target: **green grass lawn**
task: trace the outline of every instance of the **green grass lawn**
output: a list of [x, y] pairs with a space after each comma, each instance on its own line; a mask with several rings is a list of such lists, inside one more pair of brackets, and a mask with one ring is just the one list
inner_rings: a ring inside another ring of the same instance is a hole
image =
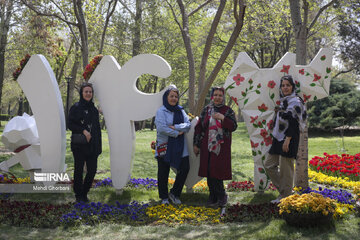
[[[135, 226], [124, 224], [101, 224], [94, 226], [84, 226], [73, 228], [42, 229], [6, 226], [0, 224], [0, 239], [67, 239], [71, 238], [80, 239], [214, 239], [357, 239], [360, 232], [360, 218], [351, 215], [347, 218], [338, 221], [332, 226], [304, 229], [289, 227], [282, 219], [273, 219], [269, 221], [194, 226], [185, 224], [171, 227], [162, 225]], [[241, 122], [237, 131], [233, 133], [232, 158], [233, 180], [240, 181], [248, 180], [253, 178], [253, 163], [249, 139], [246, 128]], [[156, 137], [156, 131], [143, 130], [136, 133], [136, 152], [131, 175], [134, 178], [156, 178], [157, 170], [157, 165], [150, 148], [150, 144]], [[90, 191], [89, 196], [90, 200], [113, 204], [116, 200], [126, 204], [134, 200], [142, 202], [159, 201], [157, 190], [125, 189], [122, 195], [116, 195], [114, 188], [97, 188]], [[324, 152], [332, 154], [342, 154], [342, 138], [334, 136], [309, 137], [309, 158], [317, 155], [321, 157]], [[277, 193], [273, 191], [265, 191], [265, 193], [243, 192], [229, 192], [229, 202], [233, 204], [238, 202], [243, 203], [262, 203], [267, 202], [277, 197]], [[20, 200], [45, 201], [59, 203], [74, 201], [74, 194], [20, 194], [14, 195], [12, 199]], [[98, 161], [98, 172], [95, 178], [100, 179], [111, 177], [108, 140], [105, 130], [103, 136], [103, 151]], [[207, 200], [207, 193], [197, 193], [193, 194], [183, 193], [182, 199], [185, 204], [194, 205], [201, 205]], [[360, 152], [360, 136], [344, 137], [345, 147], [350, 155]], [[70, 134], [68, 131], [66, 161], [68, 167], [67, 171], [72, 178], [74, 165], [69, 145]], [[28, 174], [19, 166], [14, 166], [11, 170], [17, 177], [24, 177]], [[10, 156], [0, 155], [0, 161], [6, 160]], [[172, 172], [170, 177], [175, 177]]]

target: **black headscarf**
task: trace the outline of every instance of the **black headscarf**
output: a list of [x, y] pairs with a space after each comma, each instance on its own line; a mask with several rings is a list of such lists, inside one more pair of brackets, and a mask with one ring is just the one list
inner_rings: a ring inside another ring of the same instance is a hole
[[87, 109], [91, 109], [89, 108], [95, 107], [93, 101], [93, 97], [89, 100], [91, 101], [86, 101], [83, 97], [83, 90], [85, 87], [89, 87], [93, 90], [92, 91], [94, 95], [93, 85], [90, 83], [89, 83], [86, 82], [82, 84], [79, 91], [80, 97], [79, 103], [85, 107]]

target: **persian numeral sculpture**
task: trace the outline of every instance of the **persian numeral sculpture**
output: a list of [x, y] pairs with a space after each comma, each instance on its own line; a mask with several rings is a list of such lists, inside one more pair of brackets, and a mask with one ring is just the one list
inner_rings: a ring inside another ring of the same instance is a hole
[[252, 153], [254, 160], [254, 175], [255, 189], [260, 191], [264, 190], [268, 187], [270, 180], [266, 174], [263, 165], [272, 143], [271, 132], [270, 126], [274, 116], [274, 109], [279, 103], [279, 86], [281, 77], [288, 74], [292, 75], [296, 85], [298, 95], [306, 102], [323, 98], [329, 95], [329, 90], [331, 77], [332, 51], [329, 49], [321, 49], [309, 65], [303, 66], [295, 64], [296, 55], [292, 53], [286, 53], [278, 63], [273, 68], [265, 69], [260, 69], [250, 58], [246, 53], [242, 52], [239, 54], [227, 78], [224, 86], [227, 90], [227, 92], [238, 106], [241, 111], [245, 121], [250, 138]]
[[171, 67], [164, 59], [159, 56], [151, 54], [140, 54], [131, 59], [121, 68], [113, 56], [104, 56], [99, 64], [91, 76], [89, 82], [93, 83], [96, 97], [99, 101], [101, 109], [104, 115], [105, 121], [108, 131], [108, 135], [110, 148], [111, 176], [114, 188], [118, 190], [122, 189], [129, 180], [135, 151], [135, 132], [134, 121], [144, 120], [153, 117], [158, 109], [162, 104], [162, 97], [165, 90], [155, 94], [146, 94], [139, 91], [136, 87], [136, 79], [143, 74], [150, 74], [164, 78], [169, 77], [171, 73]]
[[17, 79], [17, 81], [27, 98], [31, 107], [36, 123], [39, 138], [40, 146], [41, 168], [42, 172], [58, 173], [66, 171], [65, 157], [66, 149], [66, 134], [65, 119], [62, 100], [58, 85], [54, 74], [46, 58], [42, 55], [32, 55]]

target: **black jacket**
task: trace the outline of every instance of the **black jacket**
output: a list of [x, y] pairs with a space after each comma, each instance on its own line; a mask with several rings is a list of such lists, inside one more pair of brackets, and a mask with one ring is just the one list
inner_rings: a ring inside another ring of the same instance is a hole
[[101, 132], [99, 120], [99, 113], [92, 101], [88, 102], [81, 98], [79, 102], [76, 103], [70, 108], [68, 120], [68, 126], [70, 130], [71, 130], [73, 134], [80, 133], [82, 134], [85, 129], [91, 133], [91, 139], [89, 143], [84, 145], [82, 144], [77, 144], [71, 143], [71, 148], [72, 152], [75, 148], [84, 152], [84, 154], [94, 154], [98, 155], [101, 154], [102, 150]]
[[285, 132], [285, 136], [290, 137], [292, 137], [290, 141], [289, 147], [289, 151], [287, 152], [283, 152], [282, 148], [284, 141], [285, 140], [283, 140], [279, 142], [274, 136], [273, 138], [273, 142], [271, 147], [269, 151], [270, 154], [280, 155], [289, 158], [296, 158], [298, 150], [300, 134], [299, 125], [298, 121], [291, 116], [291, 114], [282, 116], [284, 119], [288, 120], [289, 125], [286, 131]]

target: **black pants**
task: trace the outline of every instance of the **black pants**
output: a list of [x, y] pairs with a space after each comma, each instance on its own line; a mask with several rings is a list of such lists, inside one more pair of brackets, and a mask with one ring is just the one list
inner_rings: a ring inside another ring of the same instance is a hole
[[209, 197], [213, 203], [221, 199], [225, 196], [225, 192], [223, 180], [218, 179], [207, 176], [207, 182], [209, 189], [210, 195]]
[[207, 179], [207, 186], [208, 184], [210, 194], [209, 199], [213, 202], [215, 202], [221, 199], [225, 196], [226, 192], [225, 194], [224, 184], [223, 180], [217, 179], [210, 176], [210, 153], [207, 155], [209, 156], [208, 160]]
[[[75, 196], [78, 197], [82, 197], [86, 196], [90, 189], [96, 173], [97, 169], [97, 160], [98, 156], [96, 155], [88, 155], [83, 153], [85, 152], [75, 149], [73, 149], [74, 163], [74, 188]], [[87, 172], [84, 181], [83, 180], [83, 174], [84, 164], [86, 161]]]
[[[165, 162], [163, 158], [158, 157], [157, 159], [158, 163], [158, 186], [159, 196], [162, 200], [168, 198], [168, 180], [170, 168], [170, 164], [166, 162]], [[189, 171], [189, 157], [185, 157], [181, 159], [181, 161], [180, 166], [176, 176], [175, 182], [172, 189], [169, 191], [176, 197], [180, 197], [183, 187]]]

